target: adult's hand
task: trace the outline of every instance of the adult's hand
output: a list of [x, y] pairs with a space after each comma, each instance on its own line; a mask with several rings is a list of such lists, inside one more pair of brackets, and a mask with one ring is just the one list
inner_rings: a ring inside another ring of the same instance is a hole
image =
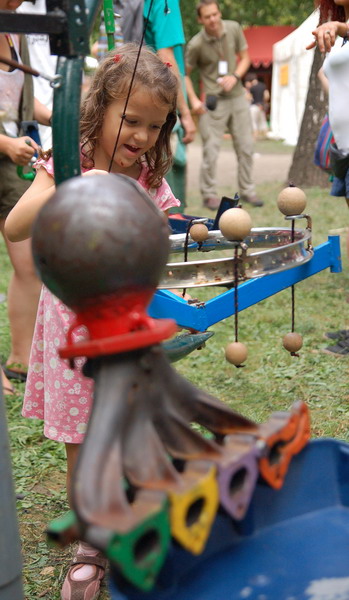
[[315, 30], [311, 31], [315, 38], [313, 42], [306, 46], [306, 50], [314, 48], [317, 45], [321, 53], [326, 53], [331, 51], [331, 49], [335, 43], [336, 38], [339, 34], [345, 36], [347, 27], [345, 23], [340, 22], [336, 21], [331, 21], [323, 24], [318, 27]]
[[196, 131], [196, 127], [193, 119], [189, 110], [186, 114], [181, 114], [180, 120], [185, 133], [182, 140], [184, 144], [187, 144], [193, 141], [195, 137]]
[[233, 75], [226, 75], [217, 79], [217, 83], [222, 87], [225, 92], [229, 92], [230, 91], [234, 88], [238, 81], [238, 79]]
[[205, 105], [201, 100], [197, 98], [198, 99], [193, 99], [191, 103], [192, 111], [193, 114], [197, 115], [201, 115], [208, 111]]
[[7, 137], [6, 142], [6, 146], [3, 151], [8, 155], [12, 162], [18, 165], [23, 166], [27, 165], [32, 157], [33, 157], [34, 153], [38, 151], [39, 147], [34, 140], [27, 136], [16, 138]]

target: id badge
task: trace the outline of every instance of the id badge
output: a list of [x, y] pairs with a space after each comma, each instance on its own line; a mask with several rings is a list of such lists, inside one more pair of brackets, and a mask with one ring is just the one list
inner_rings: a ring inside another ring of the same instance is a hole
[[224, 60], [220, 60], [218, 63], [218, 72], [219, 76], [224, 76], [228, 74], [228, 62]]

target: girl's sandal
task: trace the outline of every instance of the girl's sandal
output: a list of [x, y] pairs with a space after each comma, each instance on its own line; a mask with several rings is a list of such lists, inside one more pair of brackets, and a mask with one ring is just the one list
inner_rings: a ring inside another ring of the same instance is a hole
[[[107, 559], [100, 553], [95, 556], [90, 556], [81, 554], [77, 554], [73, 559], [63, 584], [61, 592], [61, 600], [95, 600], [99, 597], [101, 582], [104, 577], [107, 564]], [[96, 567], [92, 576], [84, 580], [75, 580], [73, 577], [75, 571], [80, 567], [87, 564], [93, 565]]]

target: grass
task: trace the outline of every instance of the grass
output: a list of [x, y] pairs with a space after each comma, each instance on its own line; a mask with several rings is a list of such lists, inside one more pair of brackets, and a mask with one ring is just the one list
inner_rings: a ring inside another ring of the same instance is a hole
[[[237, 369], [224, 361], [224, 346], [235, 338], [233, 317], [211, 327], [215, 334], [203, 349], [192, 354], [175, 365], [178, 370], [194, 383], [207, 390], [245, 415], [258, 421], [266, 420], [272, 411], [288, 409], [294, 401], [301, 399], [307, 402], [311, 410], [313, 436], [330, 436], [348, 441], [349, 408], [348, 359], [326, 355], [320, 351], [329, 343], [322, 337], [325, 331], [349, 327], [348, 307], [346, 300], [349, 290], [349, 277], [344, 238], [342, 238], [343, 273], [334, 275], [326, 271], [296, 285], [296, 329], [303, 335], [304, 345], [298, 358], [291, 357], [282, 347], [281, 338], [291, 327], [290, 290], [286, 290], [240, 313], [239, 318], [239, 338], [248, 345], [249, 355], [245, 368]], [[48, 548], [45, 537], [45, 528], [51, 519], [66, 510], [65, 481], [65, 460], [63, 446], [43, 438], [41, 422], [24, 420], [20, 415], [24, 384], [16, 384], [17, 397], [7, 397], [7, 415], [11, 443], [14, 479], [18, 502], [18, 515], [21, 533], [24, 563], [23, 575], [27, 600], [38, 599], [57, 600], [70, 552]], [[313, 218], [313, 242], [315, 246], [326, 240], [330, 229], [342, 228], [347, 224], [348, 210], [343, 199], [330, 198], [327, 190], [309, 189], [307, 211]], [[250, 209], [254, 226], [285, 226], [284, 218], [276, 209], [276, 198], [282, 186], [279, 182], [258, 185], [257, 191], [265, 200], [264, 208]], [[0, 353], [2, 361], [6, 358], [9, 344], [6, 303], [0, 303]], [[10, 272], [10, 267], [3, 243], [0, 241], [0, 293], [6, 293]], [[257, 152], [274, 154], [285, 149], [280, 143], [266, 141], [257, 143]], [[190, 190], [188, 213], [202, 214], [201, 202], [197, 190]], [[231, 195], [231, 190], [223, 188], [219, 190], [222, 195]], [[202, 291], [203, 298], [209, 298], [213, 291]], [[105, 589], [100, 600], [110, 598]]]

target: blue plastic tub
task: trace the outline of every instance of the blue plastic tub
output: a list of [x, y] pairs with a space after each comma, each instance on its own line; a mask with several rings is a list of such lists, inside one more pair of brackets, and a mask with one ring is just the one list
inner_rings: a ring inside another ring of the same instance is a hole
[[260, 482], [257, 486], [247, 516], [239, 523], [232, 520], [225, 514], [219, 513], [204, 553], [199, 556], [193, 556], [178, 546], [172, 546], [155, 588], [150, 592], [144, 593], [123, 582], [111, 582], [112, 600], [341, 600], [349, 600], [349, 445], [332, 439], [322, 439], [311, 442], [298, 456], [293, 458], [283, 488], [277, 492]]

